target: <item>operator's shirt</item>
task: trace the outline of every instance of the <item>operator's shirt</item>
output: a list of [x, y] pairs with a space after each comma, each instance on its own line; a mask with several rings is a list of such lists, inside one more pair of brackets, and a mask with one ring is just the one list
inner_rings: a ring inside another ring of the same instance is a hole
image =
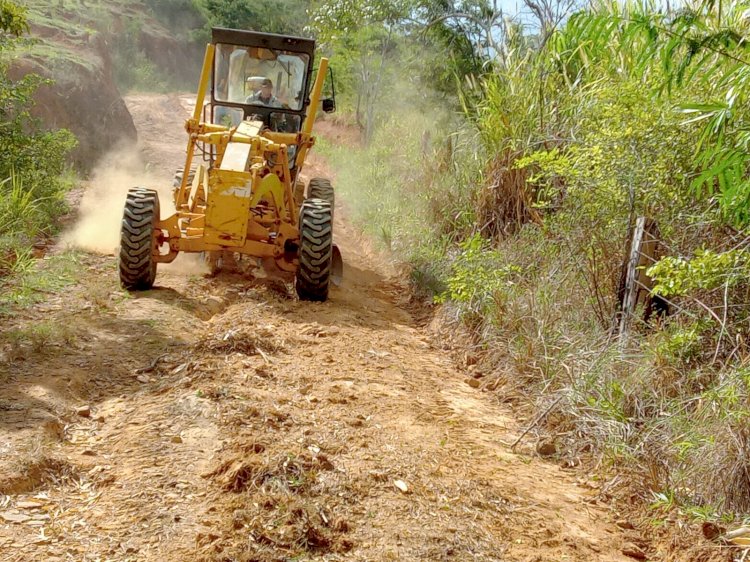
[[245, 103], [249, 104], [262, 105], [269, 107], [281, 108], [282, 106], [281, 102], [275, 96], [271, 95], [270, 98], [264, 100], [261, 96], [259, 91], [247, 98]]

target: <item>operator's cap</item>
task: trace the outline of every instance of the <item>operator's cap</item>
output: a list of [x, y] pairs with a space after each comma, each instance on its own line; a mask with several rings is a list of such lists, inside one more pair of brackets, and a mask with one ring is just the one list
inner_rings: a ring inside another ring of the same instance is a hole
[[268, 78], [264, 78], [261, 84], [263, 86], [273, 86], [273, 84], [272, 80]]

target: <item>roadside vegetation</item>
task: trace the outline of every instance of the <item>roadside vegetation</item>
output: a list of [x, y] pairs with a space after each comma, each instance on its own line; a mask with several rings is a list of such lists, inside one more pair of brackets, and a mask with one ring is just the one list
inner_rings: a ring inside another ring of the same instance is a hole
[[28, 30], [26, 10], [13, 2], [2, 0], [0, 4], [0, 284], [9, 274], [21, 272], [30, 265], [34, 243], [52, 235], [56, 228], [56, 221], [66, 210], [64, 194], [71, 182], [66, 179], [66, 155], [75, 145], [75, 138], [65, 130], [44, 130], [30, 115], [34, 91], [44, 81], [31, 73], [18, 80], [11, 80], [8, 75], [8, 58], [12, 50], [24, 40], [23, 36]]
[[[467, 364], [485, 388], [526, 409], [533, 424], [527, 439], [542, 438], [564, 463], [597, 465], [609, 491], [620, 489], [660, 512], [676, 509], [698, 519], [739, 516], [750, 508], [750, 371], [748, 367], [750, 181], [747, 176], [750, 56], [744, 39], [748, 34], [747, 2], [691, 2], [669, 12], [647, 3], [601, 1], [582, 11], [571, 4], [526, 2], [528, 17], [525, 27], [479, 1], [459, 11], [393, 3], [373, 12], [370, 4], [325, 2], [313, 16], [331, 53], [348, 52], [338, 63], [341, 95], [362, 135], [362, 148], [325, 146], [339, 173], [338, 183], [361, 223], [399, 258], [411, 264], [415, 289], [440, 308], [447, 321], [462, 326], [468, 339]], [[656, 221], [662, 258], [647, 270], [669, 311], [644, 321], [643, 309], [630, 314], [627, 338], [620, 333], [622, 277], [633, 227], [639, 215]], [[451, 55], [439, 63], [424, 55], [442, 43]], [[351, 41], [346, 26], [355, 21], [364, 40]], [[350, 18], [329, 16], [344, 8]], [[366, 109], [367, 95], [374, 96], [374, 108]]]

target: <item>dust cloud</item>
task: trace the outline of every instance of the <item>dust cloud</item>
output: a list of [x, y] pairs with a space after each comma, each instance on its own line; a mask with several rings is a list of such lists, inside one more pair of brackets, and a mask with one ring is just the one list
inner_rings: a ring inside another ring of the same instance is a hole
[[[161, 217], [165, 218], [174, 212], [174, 206], [172, 200], [172, 179], [149, 169], [137, 149], [131, 147], [113, 151], [102, 158], [91, 175], [91, 179], [85, 183], [86, 189], [81, 201], [77, 220], [71, 229], [62, 235], [63, 244], [92, 252], [108, 255], [116, 255], [119, 250], [120, 228], [125, 200], [128, 190], [137, 186], [156, 189], [159, 195]], [[159, 268], [175, 273], [189, 275], [205, 273], [209, 271], [198, 254], [181, 254], [172, 264], [160, 264]]]
[[176, 259], [171, 263], [159, 265], [160, 270], [180, 275], [190, 276], [191, 275], [205, 275], [209, 274], [209, 269], [201, 254], [197, 253], [180, 253]]
[[119, 245], [120, 227], [126, 195], [130, 188], [138, 186], [153, 188], [158, 190], [162, 215], [169, 211], [168, 207], [171, 202], [171, 185], [164, 186], [165, 180], [148, 171], [137, 150], [131, 149], [115, 150], [103, 157], [97, 165], [86, 185], [86, 190], [81, 200], [78, 219], [71, 230], [63, 235], [63, 243], [85, 250], [110, 255], [116, 254]]

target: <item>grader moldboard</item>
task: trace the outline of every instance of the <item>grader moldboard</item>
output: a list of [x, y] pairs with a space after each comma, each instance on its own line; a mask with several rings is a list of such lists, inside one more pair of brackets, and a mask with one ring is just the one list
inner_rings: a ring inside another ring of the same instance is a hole
[[[120, 283], [128, 290], [144, 290], [153, 287], [158, 263], [171, 263], [180, 252], [202, 252], [214, 272], [237, 255], [275, 266], [278, 272], [294, 278], [297, 295], [303, 300], [323, 301], [328, 298], [329, 284], [340, 277], [342, 266], [340, 253], [333, 243], [333, 187], [327, 179], [311, 178], [306, 191], [300, 176], [307, 155], [315, 140], [311, 133], [319, 104], [325, 112], [335, 111], [335, 98], [321, 99], [329, 61], [322, 57], [313, 83], [314, 40], [254, 32], [215, 28], [205, 53], [194, 114], [184, 124], [189, 137], [184, 171], [177, 174], [174, 189], [175, 214], [162, 220], [157, 191], [139, 187], [128, 191], [122, 220], [119, 265]], [[205, 100], [210, 85], [210, 104]]]

